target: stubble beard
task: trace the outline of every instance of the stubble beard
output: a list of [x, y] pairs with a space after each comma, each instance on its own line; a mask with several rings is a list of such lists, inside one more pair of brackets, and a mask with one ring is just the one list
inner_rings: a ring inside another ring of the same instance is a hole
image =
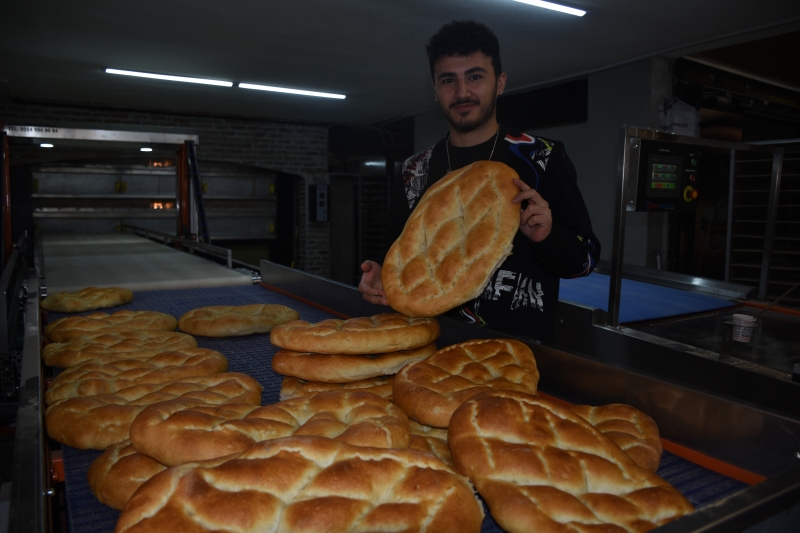
[[[445, 117], [454, 129], [460, 133], [468, 133], [476, 130], [488, 123], [494, 117], [496, 108], [497, 92], [495, 89], [486, 107], [480, 115], [475, 120], [464, 120], [456, 115], [451, 114], [450, 110], [440, 105], [440, 109]], [[455, 101], [451, 106], [465, 102], [463, 101]]]

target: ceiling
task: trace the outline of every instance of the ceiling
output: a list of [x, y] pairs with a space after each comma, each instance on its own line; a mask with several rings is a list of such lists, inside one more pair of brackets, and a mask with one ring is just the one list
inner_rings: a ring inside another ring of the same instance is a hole
[[[499, 36], [509, 91], [540, 85], [654, 55], [703, 50], [797, 30], [800, 25], [800, 2], [793, 0], [570, 0], [569, 5], [589, 11], [581, 18], [540, 9], [509, 0], [295, 0], [291, 2], [243, 0], [139, 0], [132, 2], [93, 0], [21, 0], [4, 2], [0, 24], [0, 99], [185, 113], [336, 123], [373, 124], [434, 108], [424, 44], [442, 24], [455, 19], [474, 19], [486, 24]], [[344, 101], [115, 76], [102, 72], [105, 67], [263, 84], [347, 94]]]

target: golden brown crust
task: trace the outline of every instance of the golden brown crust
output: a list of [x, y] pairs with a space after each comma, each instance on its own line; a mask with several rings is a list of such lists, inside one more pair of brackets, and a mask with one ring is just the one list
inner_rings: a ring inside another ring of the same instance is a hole
[[90, 488], [97, 499], [102, 503], [116, 509], [121, 510], [136, 490], [145, 482], [160, 472], [164, 471], [167, 467], [148, 457], [135, 451], [129, 439], [118, 443], [110, 445], [99, 457], [92, 462], [87, 472], [87, 478]]
[[271, 342], [276, 346], [293, 351], [332, 354], [378, 354], [417, 348], [433, 343], [439, 337], [439, 323], [433, 318], [411, 318], [394, 313], [344, 320], [338, 319], [329, 319], [313, 324], [303, 321], [294, 321], [274, 328], [270, 335]]
[[178, 326], [180, 330], [190, 334], [211, 337], [243, 336], [258, 333], [269, 333], [273, 327], [301, 318], [298, 312], [286, 306], [274, 304], [251, 304], [239, 306], [209, 306], [191, 310], [180, 317], [178, 321]]
[[468, 482], [429, 454], [411, 450], [364, 448], [320, 437], [289, 437], [259, 444], [238, 455], [201, 463], [176, 466], [154, 477], [139, 489], [122, 512], [115, 533], [169, 531], [291, 531], [295, 533], [327, 531], [417, 531], [422, 530], [440, 533], [477, 533], [481, 527], [483, 511]]
[[639, 467], [613, 442], [570, 409], [533, 395], [507, 390], [494, 390], [473, 396], [458, 408], [451, 419], [448, 437], [456, 467], [470, 478], [487, 503], [494, 518], [503, 529], [510, 532], [547, 531], [647, 531], [691, 512], [693, 507], [679, 492], [658, 476]]
[[173, 331], [177, 324], [176, 319], [170, 315], [152, 311], [135, 311], [123, 310], [112, 314], [102, 313], [95, 313], [83, 316], [73, 316], [60, 319], [48, 324], [44, 331], [46, 337], [53, 342], [62, 343], [74, 338], [93, 333], [116, 333], [126, 331], [139, 331], [143, 330], [162, 331]]
[[128, 439], [131, 423], [146, 406], [180, 397], [187, 400], [216, 405], [227, 403], [245, 403], [255, 405], [260, 404], [262, 388], [251, 376], [239, 373], [225, 373], [216, 375], [195, 377], [167, 383], [139, 385], [111, 394], [72, 398], [56, 401], [48, 407], [45, 413], [45, 422], [48, 435], [57, 441], [79, 449], [103, 449], [112, 444]]
[[163, 383], [191, 377], [217, 374], [227, 371], [228, 361], [220, 352], [203, 348], [192, 348], [180, 352], [174, 351], [161, 353], [146, 359], [121, 359], [111, 356], [100, 357], [67, 369], [58, 375], [45, 393], [45, 400], [48, 405], [57, 400], [81, 396], [92, 396], [100, 394], [113, 394], [129, 387], [145, 384]]
[[396, 375], [393, 386], [393, 401], [407, 412], [409, 417], [425, 425], [446, 428], [455, 409], [471, 396], [485, 390], [502, 389], [516, 390], [532, 394], [536, 392], [539, 376], [534, 357], [530, 349], [524, 343], [511, 339], [491, 339], [470, 341], [449, 346], [438, 351], [422, 362], [405, 367]]
[[455, 468], [451, 453], [447, 441], [447, 430], [439, 428], [434, 428], [422, 425], [412, 420], [410, 420], [412, 434], [410, 448], [420, 450], [434, 455], [451, 468]]
[[63, 343], [51, 343], [45, 346], [42, 355], [44, 364], [63, 368], [67, 368], [101, 356], [114, 356], [120, 358], [147, 358], [166, 351], [180, 351], [191, 348], [196, 348], [197, 344], [194, 338], [183, 333], [162, 331], [146, 331], [146, 330], [114, 333], [92, 333], [71, 339]]
[[619, 446], [638, 466], [652, 472], [656, 472], [659, 466], [662, 452], [662, 446], [657, 425], [653, 419], [645, 413], [631, 406], [622, 404], [610, 404], [604, 406], [572, 405], [571, 409]]
[[286, 350], [280, 350], [272, 358], [272, 369], [281, 374], [300, 378], [305, 380], [332, 383], [340, 383], [358, 381], [370, 378], [394, 374], [407, 365], [421, 361], [437, 351], [434, 343], [419, 348], [374, 355], [321, 354]]
[[319, 393], [343, 390], [360, 390], [366, 392], [370, 392], [390, 401], [392, 398], [392, 390], [393, 376], [383, 376], [347, 383], [339, 383], [341, 384], [306, 381], [289, 376], [283, 378], [280, 394], [280, 401], [298, 397], [312, 396]]
[[87, 287], [75, 293], [64, 292], [48, 296], [40, 302], [40, 307], [48, 311], [67, 313], [87, 311], [118, 306], [132, 301], [134, 296], [132, 291], [124, 288], [113, 287], [109, 288]]
[[338, 391], [318, 394], [314, 396], [297, 398], [265, 406], [227, 404], [222, 406], [188, 406], [179, 400], [161, 403], [146, 408], [133, 422], [130, 433], [135, 449], [169, 466], [211, 459], [243, 451], [256, 443], [294, 435], [315, 435], [343, 441], [354, 445], [387, 448], [407, 448], [412, 434], [408, 419], [402, 410], [388, 401], [369, 392], [355, 391]]
[[409, 316], [436, 316], [478, 296], [493, 273], [511, 252], [513, 240], [520, 223], [520, 207], [511, 201], [520, 192], [512, 180], [519, 175], [502, 162], [479, 161], [449, 173], [427, 190], [408, 219], [402, 233], [389, 250], [382, 268], [381, 279], [387, 301], [392, 308]]

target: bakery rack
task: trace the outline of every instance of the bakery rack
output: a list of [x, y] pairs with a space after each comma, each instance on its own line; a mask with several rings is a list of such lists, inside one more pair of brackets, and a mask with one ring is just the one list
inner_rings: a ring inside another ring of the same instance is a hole
[[[624, 402], [646, 411], [656, 419], [664, 439], [665, 451], [659, 472], [694, 503], [699, 510], [656, 530], [660, 533], [722, 531], [739, 531], [785, 510], [800, 500], [800, 419], [764, 406], [684, 385], [627, 367], [622, 360], [610, 363], [592, 357], [523, 339], [534, 350], [541, 374], [540, 391], [565, 402], [597, 404]], [[119, 512], [99, 504], [92, 496], [85, 479], [86, 467], [101, 452], [76, 450], [49, 442], [45, 435], [40, 407], [49, 369], [42, 366], [40, 356], [42, 322], [60, 317], [52, 313], [43, 319], [36, 291], [31, 290], [25, 306], [25, 335], [14, 463], [14, 480], [9, 531], [42, 532], [66, 530], [75, 533], [112, 531]], [[331, 317], [368, 316], [388, 310], [365, 302], [354, 288], [262, 260], [260, 285], [139, 291], [132, 302], [121, 308], [156, 310], [178, 316], [195, 307], [220, 304], [279, 303], [295, 308], [305, 320], [316, 321]], [[218, 350], [228, 357], [231, 371], [244, 371], [264, 385], [263, 403], [277, 402], [281, 378], [271, 370], [270, 360], [275, 351], [266, 334], [237, 338], [218, 339], [198, 338], [199, 346]], [[502, 336], [490, 331], [442, 318], [439, 347], [470, 339]], [[38, 269], [29, 270], [28, 287], [39, 287]], [[483, 526], [483, 532], [501, 531], [488, 514]]]

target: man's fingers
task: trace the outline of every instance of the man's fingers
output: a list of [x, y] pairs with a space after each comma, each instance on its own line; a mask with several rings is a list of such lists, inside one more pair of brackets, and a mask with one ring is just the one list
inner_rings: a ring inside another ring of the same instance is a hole
[[548, 207], [549, 205], [539, 193], [534, 189], [529, 189], [520, 192], [513, 198], [512, 203], [516, 204], [520, 203], [525, 200], [527, 200], [529, 205], [538, 205]]

